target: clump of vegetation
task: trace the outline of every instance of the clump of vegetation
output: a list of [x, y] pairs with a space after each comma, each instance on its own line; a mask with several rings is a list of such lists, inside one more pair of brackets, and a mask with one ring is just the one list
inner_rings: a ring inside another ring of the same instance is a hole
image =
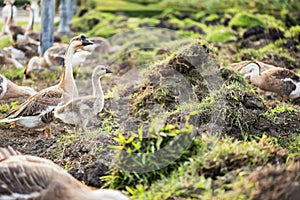
[[214, 27], [211, 31], [207, 31], [208, 33], [206, 39], [211, 42], [216, 42], [223, 43], [229, 41], [233, 41], [237, 39], [236, 35], [233, 30], [229, 29], [230, 28], [220, 27]]
[[232, 28], [233, 26], [238, 27], [249, 27], [259, 25], [263, 26], [264, 24], [263, 22], [253, 15], [246, 13], [238, 13], [230, 20], [229, 24]]
[[[4, 49], [5, 47], [9, 47], [12, 43], [12, 42], [9, 35], [5, 35], [7, 36], [2, 36], [0, 39], [0, 49]], [[1, 29], [2, 29], [1, 25], [0, 28]]]
[[193, 126], [188, 124], [188, 120], [187, 118], [185, 124], [182, 128], [169, 124], [157, 131], [154, 125], [144, 132], [142, 127], [140, 127], [137, 134], [133, 134], [130, 138], [127, 139], [123, 137], [122, 133], [118, 134], [115, 139], [121, 146], [111, 146], [118, 152], [116, 160], [118, 160], [117, 166], [111, 170], [110, 175], [101, 178], [112, 188], [124, 189], [132, 187], [138, 184], [150, 184], [163, 176], [167, 176], [169, 172], [177, 167], [197, 151], [201, 149], [201, 142], [192, 141], [193, 135]]

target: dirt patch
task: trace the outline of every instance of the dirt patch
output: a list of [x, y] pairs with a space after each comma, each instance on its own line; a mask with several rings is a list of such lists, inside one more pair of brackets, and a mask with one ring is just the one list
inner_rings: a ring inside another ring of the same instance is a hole
[[262, 200], [260, 199], [267, 200], [276, 199], [291, 200], [295, 200], [299, 199], [300, 193], [300, 180], [299, 176], [300, 166], [299, 159], [298, 162], [293, 162], [286, 165], [276, 165], [272, 167], [268, 166], [260, 168], [257, 168], [255, 173], [248, 178], [250, 182], [256, 183], [256, 187], [251, 193], [252, 199], [257, 200]]

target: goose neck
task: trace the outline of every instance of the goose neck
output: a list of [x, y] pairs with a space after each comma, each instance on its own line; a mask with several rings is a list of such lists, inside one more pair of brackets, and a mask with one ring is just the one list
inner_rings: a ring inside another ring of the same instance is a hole
[[33, 31], [34, 21], [35, 15], [34, 17], [34, 12], [32, 8], [30, 8], [30, 13], [29, 17], [30, 15], [27, 29], [27, 31]]
[[73, 75], [72, 61], [73, 57], [75, 51], [73, 46], [71, 45], [73, 44], [69, 44], [69, 45], [67, 48], [65, 55], [63, 71], [60, 81], [60, 85], [64, 90], [67, 93], [71, 95], [72, 95], [73, 98], [78, 97], [78, 92], [77, 88]]
[[100, 97], [102, 98], [103, 96], [103, 92], [101, 84], [100, 77], [93, 75], [92, 79], [93, 95], [95, 97]]
[[41, 65], [41, 58], [36, 56], [34, 57], [32, 57], [29, 62], [26, 69], [26, 74], [30, 73], [33, 69], [33, 68], [35, 65], [36, 64]]

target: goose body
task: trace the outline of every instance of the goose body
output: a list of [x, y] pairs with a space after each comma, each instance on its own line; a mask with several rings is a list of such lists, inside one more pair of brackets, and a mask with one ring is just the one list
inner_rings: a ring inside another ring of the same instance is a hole
[[67, 103], [61, 106], [56, 107], [54, 111], [54, 116], [60, 119], [66, 123], [72, 124], [76, 124], [76, 133], [77, 135], [80, 127], [85, 131], [87, 125], [90, 119], [96, 116], [100, 112], [102, 111], [104, 104], [104, 97], [100, 81], [100, 77], [107, 73], [113, 73], [110, 69], [105, 67], [99, 64], [93, 71], [92, 78], [93, 94], [88, 96], [79, 97], [71, 100]]
[[60, 167], [51, 161], [43, 158], [29, 155], [23, 155], [10, 147], [6, 148], [0, 148], [0, 199], [7, 200], [27, 199], [44, 200], [48, 199], [55, 200], [57, 199], [62, 200], [128, 200], [130, 199], [117, 190], [99, 189], [93, 189], [81, 183]]
[[17, 69], [23, 68], [23, 64], [22, 64], [17, 60], [16, 60], [15, 56], [6, 50], [1, 50], [0, 48], [0, 65], [13, 65], [17, 68], [19, 68]]
[[[28, 65], [25, 72], [25, 75], [29, 76], [31, 72], [37, 64], [40, 67], [45, 68], [49, 68], [53, 66], [63, 66], [64, 62], [64, 55], [66, 51], [67, 47], [67, 45], [61, 44], [59, 45], [55, 45], [46, 50], [43, 56], [44, 57], [35, 56], [33, 57], [29, 60]], [[72, 62], [72, 66], [80, 66], [91, 53], [87, 51], [81, 50], [79, 50], [75, 52], [71, 62]]]
[[15, 25], [15, 23], [14, 19], [16, 10], [14, 4], [13, 6], [13, 1], [9, 0], [7, 0], [6, 3], [7, 6], [11, 8], [10, 9], [9, 16], [5, 18], [5, 22], [3, 27], [2, 34], [9, 34], [15, 42], [16, 41], [23, 41], [25, 40], [24, 33], [25, 35], [25, 30], [23, 27]]
[[90, 40], [95, 44], [85, 47], [84, 46], [84, 50], [86, 50], [92, 52], [103, 53], [107, 53], [109, 52], [111, 47], [110, 42], [106, 39], [102, 37], [91, 37]]
[[[4, 26], [2, 28], [2, 33], [1, 33], [2, 35], [10, 33], [9, 32], [9, 26], [6, 26], [6, 25], [9, 21], [10, 20], [11, 25], [15, 23], [13, 19], [16, 17], [17, 10], [15, 6], [14, 6], [12, 1], [10, 0], [4, 0], [4, 2], [3, 2], [5, 5], [2, 10], [2, 16], [4, 20]], [[11, 17], [12, 15], [12, 19], [10, 19]]]
[[272, 92], [276, 93], [282, 97], [282, 102], [289, 98], [294, 99], [300, 97], [300, 77], [292, 71], [284, 68], [277, 67], [268, 69], [262, 72], [259, 64], [255, 62], [251, 62], [241, 69], [241, 73], [249, 77], [249, 81], [254, 85], [263, 90]]
[[[244, 76], [245, 74], [245, 73], [242, 69], [247, 65], [253, 62], [254, 61], [240, 61], [242, 62], [235, 63], [231, 63], [229, 66], [229, 68], [239, 72], [243, 74]], [[264, 63], [265, 62], [255, 61], [260, 67], [260, 71], [262, 72], [273, 68], [277, 68], [276, 66]]]
[[87, 45], [93, 44], [83, 35], [79, 35], [71, 39], [66, 52], [65, 57], [65, 66], [59, 82], [57, 85], [46, 88], [40, 91], [34, 95], [29, 98], [23, 103], [15, 110], [8, 115], [5, 119], [0, 120], [0, 122], [10, 123], [11, 122], [15, 122], [29, 128], [35, 128], [39, 129], [43, 128], [44, 136], [48, 137], [51, 136], [50, 131], [50, 124], [53, 119], [53, 109], [57, 106], [67, 102], [71, 99], [78, 97], [78, 92], [73, 75], [72, 64], [72, 60], [75, 50], [82, 48]]
[[0, 75], [0, 99], [4, 100], [12, 98], [16, 98], [26, 96], [31, 96], [37, 93], [36, 92], [34, 89], [26, 86], [20, 86], [15, 84], [4, 76], [2, 75]]
[[10, 47], [6, 47], [7, 50], [11, 51], [11, 55], [15, 57], [16, 59], [27, 60], [34, 56], [40, 55], [39, 54], [39, 45], [35, 43], [29, 42], [23, 41], [25, 42], [19, 42], [15, 43], [11, 46]]

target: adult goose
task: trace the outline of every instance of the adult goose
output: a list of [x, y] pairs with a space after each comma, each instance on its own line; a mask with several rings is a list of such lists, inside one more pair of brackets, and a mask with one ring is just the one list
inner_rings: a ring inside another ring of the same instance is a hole
[[288, 99], [295, 99], [300, 97], [300, 78], [297, 74], [290, 70], [284, 68], [276, 67], [268, 69], [262, 72], [260, 64], [256, 62], [251, 62], [241, 69], [241, 73], [248, 77], [250, 83], [254, 85], [263, 90], [273, 92], [277, 94], [282, 97], [282, 101], [284, 102]]
[[245, 60], [247, 61], [243, 61], [236, 63], [231, 63], [229, 66], [230, 69], [237, 71], [243, 75], [245, 75], [245, 76], [243, 77], [246, 78], [249, 76], [244, 74], [246, 73], [245, 72], [241, 70], [245, 67], [245, 66], [253, 62], [257, 62], [255, 63], [259, 64], [261, 72], [274, 68], [278, 68], [276, 66], [264, 63], [264, 62], [257, 61], [253, 61]]
[[[67, 45], [63, 44], [56, 44], [45, 51], [43, 57], [35, 56], [30, 59], [26, 68], [25, 72], [25, 77], [28, 78], [30, 77], [30, 74], [33, 70], [35, 66], [37, 66], [43, 68], [49, 68], [53, 66], [63, 66], [64, 62], [64, 57], [67, 47]], [[73, 67], [77, 66], [81, 66], [81, 65], [91, 53], [87, 51], [83, 50], [79, 50], [75, 52], [71, 62]]]
[[129, 198], [117, 190], [101, 189], [95, 189], [87, 186], [80, 182], [60, 167], [51, 161], [40, 157], [28, 155], [22, 155], [20, 152], [16, 151], [10, 147], [6, 148], [0, 148], [0, 199], [7, 200], [27, 199], [44, 200], [48, 199], [55, 200], [129, 200]]
[[4, 25], [2, 33], [10, 35], [14, 41], [24, 41], [24, 36], [25, 30], [23, 27], [15, 25], [14, 20], [15, 13], [14, 15], [14, 13], [15, 11], [13, 3], [11, 0], [7, 0], [6, 2], [8, 7], [10, 7], [11, 11], [10, 9], [9, 15], [6, 19]]
[[93, 71], [92, 80], [93, 94], [88, 96], [79, 97], [71, 100], [67, 103], [61, 106], [56, 107], [54, 111], [54, 116], [60, 119], [66, 123], [73, 124], [76, 126], [75, 130], [75, 134], [79, 133], [80, 126], [85, 133], [87, 125], [91, 118], [95, 117], [98, 113], [102, 111], [104, 104], [104, 97], [101, 85], [100, 79], [104, 74], [113, 72], [110, 69], [98, 64]]
[[2, 75], [0, 75], [0, 99], [3, 100], [9, 99], [12, 98], [16, 98], [26, 96], [32, 96], [32, 95], [36, 94], [36, 92], [33, 88], [25, 86], [21, 86], [17, 85]]
[[[24, 39], [25, 41], [39, 44], [40, 38], [40, 32], [34, 31], [34, 24], [36, 23], [35, 21], [37, 17], [36, 16], [36, 11], [35, 11], [33, 6], [29, 4], [25, 4], [23, 7], [24, 10], [29, 11], [29, 19], [27, 27], [24, 34]], [[54, 42], [61, 42], [61, 37], [55, 34], [54, 35]]]
[[68, 46], [65, 56], [65, 66], [59, 82], [57, 85], [44, 89], [29, 98], [23, 103], [15, 110], [11, 113], [4, 119], [0, 120], [0, 122], [10, 123], [15, 122], [29, 128], [43, 129], [44, 136], [49, 137], [51, 136], [50, 124], [53, 120], [53, 109], [57, 106], [61, 104], [65, 103], [71, 99], [78, 97], [78, 92], [73, 75], [72, 64], [72, 59], [75, 51], [82, 48], [87, 45], [91, 45], [93, 43], [87, 39], [84, 35], [80, 35], [71, 39]]

